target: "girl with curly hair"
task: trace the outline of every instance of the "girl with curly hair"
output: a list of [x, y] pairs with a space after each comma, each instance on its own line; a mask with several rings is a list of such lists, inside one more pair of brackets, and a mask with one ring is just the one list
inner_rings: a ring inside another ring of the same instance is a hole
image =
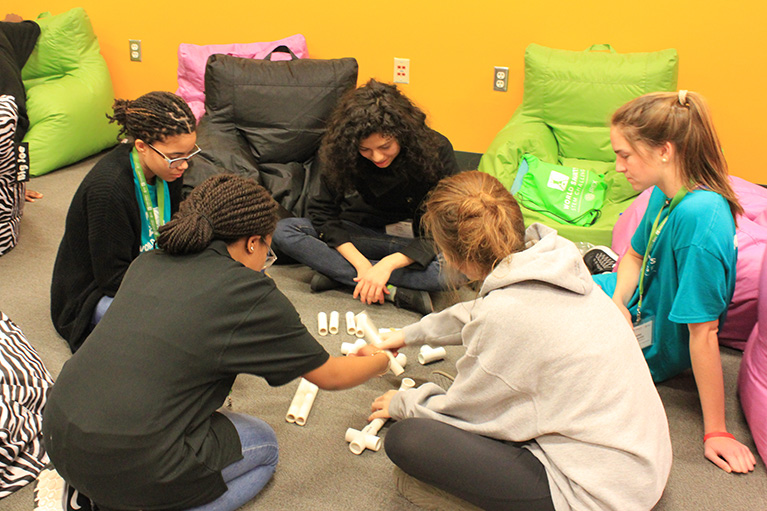
[[428, 315], [433, 309], [429, 292], [444, 289], [447, 283], [440, 275], [440, 263], [430, 242], [424, 239], [420, 228], [421, 204], [427, 194], [441, 178], [459, 172], [453, 149], [447, 138], [427, 126], [425, 114], [394, 86], [371, 79], [367, 84], [348, 93], [342, 98], [331, 119], [319, 152], [322, 168], [319, 190], [310, 198], [307, 206], [308, 218], [283, 219], [278, 225], [274, 238], [278, 251], [316, 270], [310, 286], [314, 292], [345, 285], [354, 287], [353, 296], [368, 304], [392, 300], [395, 305]]
[[83, 180], [74, 196], [67, 215], [64, 235], [59, 248], [53, 272], [51, 292], [51, 312], [54, 327], [68, 342], [72, 351], [76, 351], [109, 306], [129, 265], [140, 253], [154, 248], [158, 228], [169, 220], [178, 207], [181, 197], [182, 177], [189, 164], [189, 160], [201, 150], [196, 144], [196, 119], [183, 99], [169, 92], [155, 91], [133, 100], [114, 100], [114, 116], [109, 119], [121, 126], [120, 136], [128, 137], [97, 163]]

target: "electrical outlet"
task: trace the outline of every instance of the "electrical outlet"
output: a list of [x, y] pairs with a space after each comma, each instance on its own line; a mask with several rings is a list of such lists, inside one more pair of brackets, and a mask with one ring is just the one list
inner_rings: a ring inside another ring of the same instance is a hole
[[402, 58], [394, 58], [394, 72], [393, 79], [394, 83], [399, 83], [408, 84], [410, 77], [410, 59]]
[[141, 40], [129, 40], [130, 60], [135, 61], [142, 62]]
[[496, 66], [494, 69], [494, 83], [493, 90], [498, 91], [507, 91], [508, 85], [508, 67], [500, 67]]

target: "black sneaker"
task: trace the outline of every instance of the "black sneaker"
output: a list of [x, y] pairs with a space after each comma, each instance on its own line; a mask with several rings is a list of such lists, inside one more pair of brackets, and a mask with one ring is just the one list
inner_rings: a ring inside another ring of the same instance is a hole
[[425, 315], [429, 314], [434, 311], [434, 310], [431, 298], [428, 292], [424, 291], [398, 287], [394, 297], [394, 303], [396, 307], [413, 311]]
[[65, 499], [62, 506], [65, 511], [98, 511], [98, 507], [86, 496], [81, 493], [72, 486], [67, 483], [65, 487], [65, 491], [63, 495]]
[[318, 272], [315, 272], [311, 280], [310, 287], [312, 292], [322, 292], [324, 291], [338, 288], [342, 286], [342, 284]]
[[618, 255], [608, 247], [599, 245], [601, 246], [595, 246], [586, 251], [583, 256], [583, 260], [592, 275], [612, 272], [613, 269], [618, 259]]

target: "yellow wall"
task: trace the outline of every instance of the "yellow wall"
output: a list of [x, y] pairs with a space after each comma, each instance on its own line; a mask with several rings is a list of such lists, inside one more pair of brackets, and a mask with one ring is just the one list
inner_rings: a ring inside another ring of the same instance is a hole
[[[432, 126], [449, 137], [457, 150], [483, 152], [522, 100], [524, 48], [530, 43], [581, 51], [594, 43], [609, 43], [620, 52], [647, 51], [676, 47], [680, 55], [679, 87], [700, 92], [708, 97], [733, 175], [767, 184], [763, 154], [758, 148], [767, 143], [767, 46], [762, 32], [767, 16], [767, 4], [761, 0], [718, 2], [647, 0], [640, 2], [582, 0], [550, 2], [502, 0], [393, 0], [374, 2], [329, 0], [189, 2], [133, 0], [129, 2], [46, 0], [17, 0], [17, 4], [4, 8], [30, 19], [49, 9], [54, 15], [76, 6], [84, 7], [90, 16], [113, 78], [117, 97], [132, 98], [154, 89], [176, 90], [176, 47], [182, 42], [200, 44], [266, 41], [303, 33], [312, 58], [357, 57], [361, 81], [374, 77], [391, 82], [394, 56], [411, 59], [411, 83], [401, 88], [429, 114]], [[492, 91], [493, 65], [510, 67], [509, 92]], [[143, 63], [129, 62], [127, 41], [132, 37], [143, 41]]]

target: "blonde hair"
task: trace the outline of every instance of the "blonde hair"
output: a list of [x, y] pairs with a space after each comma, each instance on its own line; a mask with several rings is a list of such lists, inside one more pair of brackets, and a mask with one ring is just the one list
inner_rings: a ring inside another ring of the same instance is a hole
[[728, 177], [728, 167], [707, 105], [702, 95], [689, 91], [659, 92], [643, 95], [625, 104], [613, 114], [612, 125], [618, 128], [634, 150], [642, 151], [641, 145], [651, 148], [659, 148], [669, 141], [675, 147], [676, 163], [685, 187], [689, 190], [698, 186], [711, 190], [719, 194], [727, 200], [734, 218], [743, 211]]
[[422, 218], [422, 224], [426, 233], [432, 237], [436, 246], [454, 266], [471, 265], [486, 277], [498, 263], [510, 254], [520, 251], [524, 248], [525, 227], [521, 211], [515, 199], [496, 178], [478, 171], [468, 171], [441, 180], [432, 191], [425, 202], [426, 211]]

